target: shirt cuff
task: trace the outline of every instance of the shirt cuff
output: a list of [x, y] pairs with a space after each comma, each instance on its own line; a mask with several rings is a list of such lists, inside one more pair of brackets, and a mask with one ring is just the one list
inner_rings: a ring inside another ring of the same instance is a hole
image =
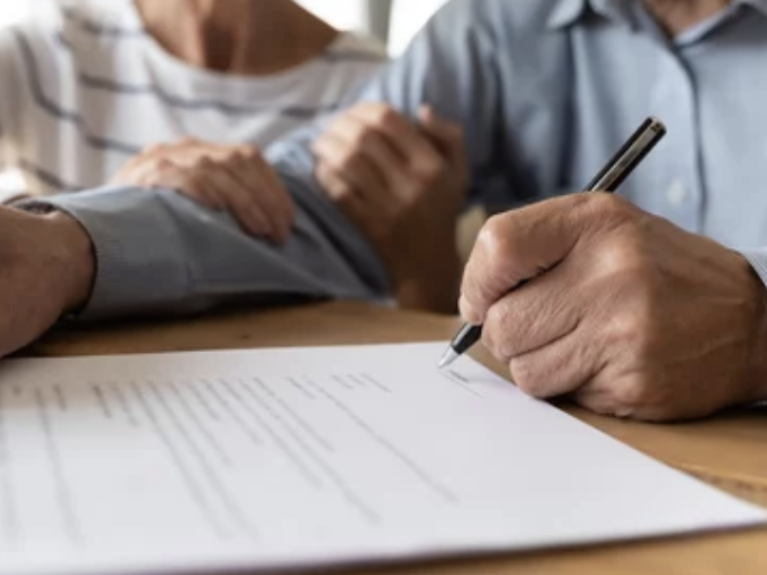
[[181, 241], [167, 221], [167, 215], [162, 213], [162, 203], [158, 202], [156, 211], [133, 209], [147, 191], [122, 188], [102, 188], [91, 191], [60, 195], [43, 199], [30, 199], [15, 204], [20, 210], [35, 211], [60, 210], [77, 220], [89, 235], [93, 245], [96, 261], [96, 276], [89, 300], [77, 317], [81, 319], [91, 320], [116, 315], [129, 315], [135, 308], [149, 313], [163, 310], [168, 302], [181, 301], [188, 292], [189, 274], [183, 257], [178, 256], [183, 253]]

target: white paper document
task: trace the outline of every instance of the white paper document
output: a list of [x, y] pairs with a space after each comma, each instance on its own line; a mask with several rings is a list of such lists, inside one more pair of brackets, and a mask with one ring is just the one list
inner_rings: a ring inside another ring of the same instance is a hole
[[270, 350], [7, 361], [0, 363], [0, 575], [64, 575], [212, 572], [322, 566], [487, 552], [525, 550], [754, 525], [765, 521], [765, 511], [730, 497], [646, 457], [544, 403], [529, 398], [469, 358], [461, 358], [450, 371], [441, 372], [434, 367], [446, 343], [404, 345]]

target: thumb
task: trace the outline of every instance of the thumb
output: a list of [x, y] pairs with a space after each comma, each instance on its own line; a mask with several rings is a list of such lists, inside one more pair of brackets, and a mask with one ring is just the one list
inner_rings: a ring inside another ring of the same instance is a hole
[[553, 199], [495, 216], [489, 219], [481, 231], [466, 267], [462, 284], [460, 307], [463, 317], [469, 322], [476, 325], [482, 324], [488, 311], [495, 303], [520, 284], [543, 274], [565, 260], [584, 236], [603, 224], [611, 225], [604, 212], [617, 202], [626, 203], [618, 197], [600, 193], [580, 193]]

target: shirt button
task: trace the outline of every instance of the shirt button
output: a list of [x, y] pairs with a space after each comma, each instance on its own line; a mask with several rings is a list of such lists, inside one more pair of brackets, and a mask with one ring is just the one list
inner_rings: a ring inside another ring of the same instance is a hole
[[688, 190], [681, 180], [676, 180], [671, 185], [667, 191], [666, 196], [669, 203], [674, 206], [682, 206], [688, 195]]

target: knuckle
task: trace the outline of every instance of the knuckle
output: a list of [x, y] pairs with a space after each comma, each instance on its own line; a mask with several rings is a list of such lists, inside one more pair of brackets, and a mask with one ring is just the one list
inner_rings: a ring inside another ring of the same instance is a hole
[[578, 198], [582, 206], [586, 206], [590, 210], [599, 213], [614, 215], [625, 214], [629, 205], [624, 199], [615, 194], [598, 192], [600, 193], [579, 194]]
[[529, 355], [512, 358], [509, 362], [509, 367], [512, 380], [518, 388], [526, 394], [533, 397], [542, 398], [545, 384], [539, 370], [534, 362]]
[[321, 160], [329, 156], [329, 151], [330, 145], [329, 140], [327, 134], [322, 134], [311, 142], [310, 147], [312, 152], [317, 158]]
[[616, 404], [616, 409], [620, 411], [632, 409], [643, 404], [645, 400], [647, 392], [647, 387], [640, 377], [632, 377], [623, 381], [622, 384], [613, 391], [613, 399]]
[[489, 308], [484, 318], [483, 341], [499, 360], [508, 361], [518, 354], [520, 342], [520, 332], [516, 329], [515, 310], [507, 302], [507, 300], [502, 300]]
[[352, 135], [352, 145], [357, 148], [364, 149], [368, 149], [376, 145], [378, 136], [372, 128], [368, 126], [360, 126]]
[[445, 171], [445, 164], [439, 161], [427, 161], [417, 168], [415, 172], [415, 178], [419, 184], [426, 187], [431, 186], [440, 181]]
[[401, 117], [400, 114], [391, 107], [386, 105], [380, 105], [375, 107], [372, 114], [372, 122], [374, 126], [383, 129], [388, 129], [399, 121]]
[[614, 388], [613, 393], [614, 410], [615, 414], [624, 417], [629, 417], [641, 411], [654, 410], [670, 405], [670, 386], [659, 384], [659, 380], [647, 372], [643, 372], [624, 379]]
[[255, 146], [249, 145], [244, 145], [234, 149], [233, 152], [234, 157], [241, 160], [250, 161], [258, 159], [262, 157], [261, 150]]
[[503, 356], [500, 351], [500, 347], [497, 340], [497, 333], [495, 329], [488, 324], [487, 317], [483, 327], [481, 340], [483, 345], [491, 354], [494, 357], [501, 362], [508, 362], [511, 358]]
[[358, 152], [353, 148], [347, 148], [337, 154], [335, 161], [335, 166], [342, 171], [347, 172], [354, 171], [358, 164], [359, 160]]
[[501, 347], [498, 334], [502, 332], [503, 319], [497, 309], [497, 306], [493, 306], [485, 313], [484, 323], [482, 333], [482, 341], [485, 347], [498, 359], [502, 361], [508, 361], [509, 357], [505, 357], [501, 352]]
[[629, 235], [636, 235], [643, 230], [646, 219], [641, 211], [622, 197], [615, 194], [602, 193], [577, 194], [575, 206], [585, 212], [591, 222], [597, 227], [602, 229], [613, 230], [619, 227]]
[[176, 167], [174, 163], [168, 158], [163, 157], [156, 160], [156, 168], [160, 171], [167, 171], [172, 169]]
[[490, 217], [479, 233], [476, 244], [478, 249], [480, 249], [484, 255], [489, 267], [496, 265], [501, 262], [506, 261], [512, 254], [514, 242], [513, 238], [514, 226], [510, 224], [509, 219], [503, 215], [498, 215]]
[[160, 154], [165, 152], [169, 149], [169, 145], [165, 143], [157, 143], [144, 147], [139, 154], [141, 156], [150, 156]]
[[327, 164], [323, 161], [318, 161], [316, 167], [314, 171], [314, 175], [316, 179], [320, 186], [327, 189], [330, 185], [332, 183], [332, 179], [330, 169]]
[[204, 170], [212, 168], [216, 164], [209, 156], [205, 155], [201, 155], [192, 161], [191, 166], [193, 169], [197, 169]]
[[642, 310], [633, 308], [629, 311], [615, 314], [611, 322], [611, 330], [610, 343], [615, 349], [630, 353], [634, 362], [643, 363], [651, 357], [655, 345], [657, 329], [654, 320]]

